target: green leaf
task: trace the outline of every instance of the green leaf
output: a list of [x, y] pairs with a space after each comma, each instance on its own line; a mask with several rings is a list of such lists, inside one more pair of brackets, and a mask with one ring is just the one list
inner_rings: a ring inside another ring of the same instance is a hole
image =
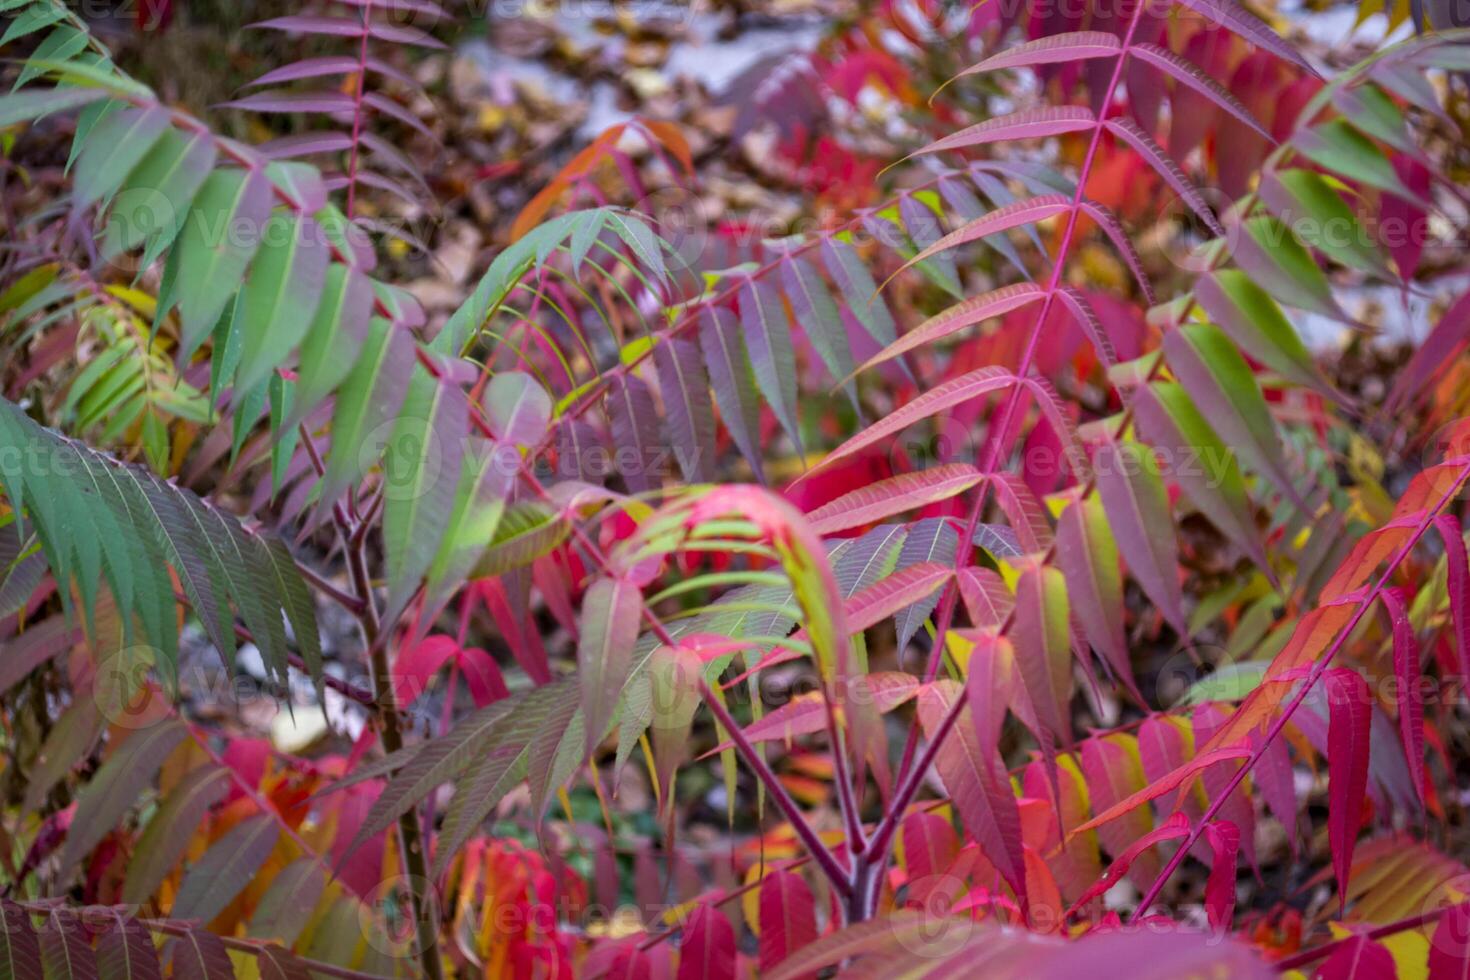
[[230, 658], [236, 650], [231, 607], [238, 610], [278, 677], [285, 674], [287, 651], [284, 623], [289, 619], [306, 658], [319, 658], [319, 642], [306, 588], [284, 548], [244, 529], [236, 519], [141, 468], [122, 464], [43, 430], [12, 404], [0, 401], [0, 480], [14, 508], [24, 509], [58, 581], [75, 583], [82, 596], [84, 613], [91, 616], [100, 582], [104, 579], [120, 610], [125, 640], [130, 643], [136, 621], [159, 653], [155, 664], [170, 686], [176, 672], [178, 640], [174, 586], [169, 574], [170, 566], [213, 643]]
[[1321, 390], [1327, 387], [1311, 356], [1294, 328], [1268, 293], [1244, 272], [1237, 270], [1220, 270], [1203, 277], [1196, 286], [1196, 297], [1202, 309], [1247, 354], [1289, 380]]
[[495, 576], [528, 565], [537, 558], [548, 553], [570, 535], [570, 524], [564, 514], [548, 505], [538, 501], [526, 501], [514, 504], [507, 508], [496, 529], [490, 545], [480, 557], [472, 573], [475, 578]]
[[280, 826], [274, 813], [261, 813], [243, 820], [210, 846], [203, 856], [186, 870], [170, 913], [174, 918], [194, 919], [207, 924], [229, 905], [251, 881], [271, 854], [280, 835]]
[[1409, 201], [1425, 202], [1402, 182], [1390, 161], [1373, 141], [1344, 119], [1337, 118], [1297, 131], [1292, 141], [1294, 147], [1305, 157], [1330, 172]]
[[586, 719], [587, 753], [591, 752], [601, 740], [612, 720], [614, 707], [631, 671], [633, 647], [637, 640], [643, 607], [641, 590], [634, 581], [624, 578], [600, 578], [589, 587], [583, 599], [577, 655], [582, 710]]
[[353, 367], [337, 394], [332, 423], [332, 450], [328, 458], [318, 506], [329, 508], [351, 484], [362, 479], [368, 468], [375, 464], [389, 425], [403, 403], [416, 362], [412, 340], [407, 331], [380, 317], [374, 317]]
[[1118, 549], [1100, 499], [1096, 494], [1069, 503], [1059, 519], [1056, 534], [1056, 561], [1064, 576], [1071, 605], [1088, 641], [1108, 665], [1116, 678], [1128, 687], [1142, 704], [1132, 669], [1124, 622], [1124, 596]]
[[1137, 442], [1106, 442], [1099, 447], [1095, 461], [1096, 486], [1120, 552], [1142, 589], [1181, 636], [1187, 636], [1180, 585], [1176, 569], [1178, 549], [1167, 495], [1154, 453]]
[[32, 90], [0, 96], [0, 128], [31, 120], [49, 113], [77, 108], [107, 97], [108, 92], [100, 89], [78, 88], [54, 88], [38, 91]]
[[111, 195], [145, 157], [170, 126], [169, 112], [161, 106], [153, 105], [141, 108], [131, 108], [112, 113], [96, 125], [79, 157], [74, 173], [74, 195], [78, 207], [86, 207]]
[[1303, 169], [1286, 169], [1265, 174], [1261, 183], [1260, 194], [1267, 207], [1308, 246], [1316, 249], [1342, 265], [1386, 279], [1395, 277], [1377, 240], [1372, 239], [1339, 193], [1318, 173]]
[[46, 72], [50, 63], [65, 62], [88, 47], [88, 34], [69, 24], [61, 24], [48, 35], [36, 48], [31, 59], [24, 64], [12, 88], [17, 89]]
[[459, 385], [433, 377], [422, 368], [416, 372], [390, 438], [385, 462], [383, 535], [388, 596], [384, 619], [395, 622], [430, 568], [452, 516], [468, 434], [468, 401]]
[[1298, 494], [1286, 465], [1277, 431], [1254, 373], [1226, 334], [1213, 324], [1184, 324], [1164, 333], [1163, 348], [1170, 368], [1216, 430], [1232, 449], [1241, 455], [1247, 465], [1269, 479], [1305, 512], [1306, 506]]
[[740, 315], [757, 385], [783, 427], [801, 452], [801, 442], [798, 423], [796, 365], [789, 325], [780, 296], [773, 287], [759, 280], [748, 279], [740, 292]]
[[182, 322], [180, 355], [185, 358], [192, 354], [215, 324], [231, 296], [241, 287], [249, 261], [259, 246], [261, 232], [271, 214], [271, 192], [269, 182], [260, 170], [221, 169], [211, 172], [196, 195], [170, 258], [177, 271], [173, 283]]
[[264, 226], [261, 241], [239, 299], [239, 316], [243, 331], [240, 363], [235, 376], [236, 390], [251, 391], [266, 380], [276, 368], [281, 366], [306, 334], [321, 298], [329, 259], [328, 249], [313, 218], [277, 211]]
[[1233, 239], [1235, 264], [1270, 296], [1287, 305], [1339, 320], [1347, 319], [1333, 297], [1328, 282], [1317, 261], [1305, 248], [1288, 227], [1269, 214], [1262, 213], [1243, 222]]
[[440, 607], [463, 583], [495, 536], [520, 467], [520, 455], [512, 448], [478, 439], [471, 441], [455, 492], [454, 502], [436, 554], [427, 575], [425, 606], [430, 610]]
[[327, 267], [320, 299], [300, 350], [297, 368], [297, 383], [294, 403], [283, 426], [293, 429], [344, 382], [354, 365], [353, 353], [361, 347], [368, 332], [373, 305], [373, 294], [369, 280], [357, 270], [334, 262]]
[[188, 734], [182, 722], [171, 719], [130, 734], [78, 794], [77, 806], [60, 858], [61, 873], [67, 874], [111, 832], [134, 805], [172, 752]]
[[1207, 517], [1224, 536], [1243, 551], [1268, 577], [1273, 576], [1255, 521], [1254, 511], [1234, 456], [1202, 416], [1183, 388], [1178, 383], [1159, 381], [1135, 391], [1133, 405], [1140, 436], [1161, 450], [1172, 463], [1167, 474], [1180, 488], [1198, 510]]
[[173, 788], [149, 821], [134, 849], [123, 885], [123, 901], [139, 906], [150, 899], [166, 876], [184, 855], [194, 833], [204, 822], [210, 808], [222, 799], [231, 782], [228, 770], [208, 764], [193, 770]]

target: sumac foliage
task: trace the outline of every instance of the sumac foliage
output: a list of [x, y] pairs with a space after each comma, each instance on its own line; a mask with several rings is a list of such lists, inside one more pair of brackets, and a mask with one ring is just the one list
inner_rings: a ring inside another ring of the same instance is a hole
[[[417, 107], [431, 101], [415, 65], [465, 29], [434, 2], [335, 0], [261, 22], [303, 45], [204, 121], [129, 75], [70, 7], [53, 0], [2, 0], [8, 90], [0, 96], [7, 247], [0, 269], [0, 745], [0, 977], [808, 976], [849, 969], [911, 975], [1458, 976], [1470, 971], [1470, 873], [1461, 862], [1470, 610], [1463, 499], [1470, 476], [1462, 127], [1470, 39], [1412, 11], [1418, 32], [1354, 62], [1300, 46], [1236, 0], [1133, 0], [1052, 5], [855, 4], [814, 55], [763, 59], [733, 83], [729, 144], [764, 133], [764, 168], [814, 215], [763, 237], [759, 214], [691, 230], [655, 190], [697, 200], [705, 161], [680, 122], [637, 115], [589, 141], [498, 230], [492, 256], [444, 314], [398, 279], [406, 231], [377, 218], [420, 208], [440, 190], [420, 158], [451, 153]], [[837, 134], [877, 91], [894, 111], [889, 160]], [[219, 133], [236, 111], [307, 117], [309, 127], [254, 145]], [[1351, 371], [1378, 327], [1422, 339], [1380, 379]]]

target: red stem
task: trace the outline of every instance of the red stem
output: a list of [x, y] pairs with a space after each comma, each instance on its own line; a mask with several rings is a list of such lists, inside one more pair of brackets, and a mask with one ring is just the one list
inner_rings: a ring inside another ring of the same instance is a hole
[[1135, 910], [1134, 918], [1144, 913], [1158, 896], [1165, 884], [1224, 804], [1280, 733], [1376, 600], [1400, 564], [1412, 550], [1437, 515], [1459, 490], [1470, 475], [1470, 462], [1466, 462], [1450, 486], [1436, 503], [1425, 511], [1425, 515], [1406, 542], [1402, 545], [1372, 589], [1359, 602], [1353, 616], [1338, 634], [1326, 654], [1315, 662], [1309, 675], [1269, 728], [1260, 744], [1236, 771], [1229, 784], [1212, 802], [1158, 876]]
[[1276, 970], [1283, 973], [1298, 969], [1330, 955], [1342, 946], [1359, 938], [1375, 940], [1417, 928], [1436, 922], [1450, 911], [1470, 908], [1470, 902], [1464, 902], [1438, 908], [1332, 941], [1285, 958], [1273, 964]]
[[[1107, 86], [1078, 177], [1068, 219], [1050, 274], [1042, 306], [1015, 373], [1018, 379], [1024, 379], [1032, 366], [1049, 313], [1064, 272], [1079, 218], [1090, 171], [1099, 147], [1103, 128], [1103, 117], [1120, 82], [1131, 44], [1148, 0], [1137, 0]], [[915, 757], [918, 741], [918, 726], [911, 727], [899, 770], [901, 780], [889, 811], [875, 833], [871, 853], [883, 861], [901, 815], [922, 783], [922, 778], [963, 707], [965, 699], [960, 696], [938, 726], [916, 766]], [[924, 679], [927, 684], [937, 676], [948, 631], [952, 624], [958, 597], [957, 576], [944, 590]], [[1002, 443], [1008, 443], [1007, 434], [1024, 385], [1018, 383], [1009, 389], [994, 437], [990, 441], [982, 472], [989, 476], [1002, 456]], [[958, 546], [955, 561], [956, 576], [967, 567], [973, 550], [972, 541], [992, 480], [982, 479]]]

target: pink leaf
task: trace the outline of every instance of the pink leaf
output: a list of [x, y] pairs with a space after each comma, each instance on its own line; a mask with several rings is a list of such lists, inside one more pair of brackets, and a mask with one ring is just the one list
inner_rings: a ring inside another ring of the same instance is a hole
[[[1379, 207], [1384, 239], [1401, 278], [1411, 280], [1420, 263], [1424, 245], [1429, 235], [1428, 216], [1421, 204], [1385, 192], [1381, 197]], [[1393, 155], [1392, 162], [1402, 184], [1422, 200], [1430, 197], [1431, 173], [1427, 167], [1406, 153]]]
[[903, 335], [865, 362], [858, 370], [865, 371], [914, 349], [931, 343], [965, 328], [1037, 302], [1046, 295], [1046, 291], [1035, 283], [1025, 282], [1010, 285], [962, 300], [928, 319]]
[[1098, 31], [1079, 31], [1051, 35], [1010, 47], [959, 73], [956, 78], [997, 70], [1065, 62], [1069, 63], [1117, 54], [1122, 46], [1115, 35]]
[[681, 943], [677, 980], [735, 980], [737, 953], [735, 932], [727, 917], [717, 909], [707, 904], [698, 904], [693, 911], [684, 929], [684, 937]]
[[585, 717], [587, 751], [591, 752], [607, 733], [617, 702], [632, 666], [633, 649], [637, 640], [643, 607], [641, 591], [636, 583], [626, 578], [602, 578], [593, 583], [584, 597], [580, 639], [577, 648], [578, 672], [581, 678], [581, 703]]
[[981, 567], [969, 567], [961, 570], [958, 581], [961, 596], [973, 625], [977, 627], [998, 627], [1010, 616], [1014, 606], [1014, 598], [1001, 576], [992, 569]]
[[1395, 980], [1397, 972], [1393, 957], [1381, 943], [1360, 935], [1352, 938], [1338, 947], [1319, 967], [1314, 980]]
[[1271, 27], [1248, 11], [1235, 0], [1180, 0], [1182, 5], [1189, 8], [1214, 25], [1221, 26], [1257, 47], [1313, 75], [1319, 74], [1299, 53], [1294, 46], [1277, 35]]
[[1098, 448], [1094, 463], [1098, 491], [1119, 550], [1145, 594], [1159, 607], [1165, 618], [1181, 636], [1189, 635], [1183, 612], [1181, 591], [1176, 571], [1177, 545], [1167, 496], [1152, 451], [1135, 443], [1108, 441]]
[[1410, 406], [1422, 395], [1429, 384], [1442, 370], [1455, 361], [1456, 355], [1470, 339], [1470, 293], [1461, 296], [1441, 317], [1429, 334], [1419, 345], [1405, 366], [1401, 370], [1387, 403], [1390, 408], [1401, 408]]
[[1164, 48], [1148, 44], [1138, 44], [1130, 48], [1130, 55], [1159, 69], [1232, 115], [1264, 138], [1271, 139], [1270, 134], [1239, 101], [1227, 89], [1192, 62]]
[[[755, 742], [778, 740], [786, 741], [825, 730], [827, 718], [825, 703], [820, 692], [805, 693], [772, 710], [743, 729], [748, 741]], [[856, 682], [862, 689], [861, 694], [880, 714], [890, 711], [914, 697], [919, 687], [919, 679], [905, 672], [879, 672], [857, 678]], [[731, 747], [732, 743], [724, 742], [705, 753], [705, 757], [716, 754]]]
[[1329, 838], [1341, 905], [1345, 911], [1347, 887], [1355, 841], [1361, 823], [1368, 775], [1372, 695], [1363, 676], [1349, 668], [1333, 668], [1324, 674], [1323, 681], [1329, 702]]
[[759, 892], [759, 964], [763, 971], [773, 968], [798, 950], [816, 940], [818, 934], [815, 916], [815, 904], [811, 890], [802, 875], [784, 870], [774, 870], [763, 879]]
[[1000, 471], [991, 476], [997, 502], [1017, 536], [1023, 550], [1028, 553], [1044, 552], [1050, 549], [1053, 541], [1053, 532], [1044, 507], [1020, 477], [1008, 471]]
[[986, 758], [999, 754], [999, 740], [1007, 709], [1014, 696], [1017, 679], [1014, 649], [1005, 637], [982, 632], [975, 639], [966, 670], [966, 682], [973, 725], [981, 755]]
[[943, 465], [887, 478], [852, 491], [809, 512], [807, 518], [814, 532], [824, 535], [872, 523], [885, 518], [949, 498], [968, 490], [980, 481], [981, 473], [973, 465], [956, 463]]
[[952, 379], [925, 392], [912, 401], [893, 411], [835, 449], [807, 471], [808, 477], [879, 442], [888, 436], [947, 409], [963, 404], [979, 396], [1010, 388], [1018, 381], [1014, 375], [1000, 367], [987, 366]]
[[1133, 148], [1159, 175], [1194, 212], [1214, 235], [1222, 237], [1227, 234], [1199, 192], [1190, 182], [1178, 165], [1152, 138], [1130, 119], [1122, 117], [1106, 119], [1105, 124], [1109, 131]]
[[340, 113], [353, 111], [355, 104], [353, 97], [343, 92], [325, 91], [293, 91], [273, 90], [254, 94], [222, 104], [219, 108], [232, 108], [265, 113]]
[[925, 562], [901, 569], [851, 597], [844, 605], [850, 631], [856, 632], [876, 624], [912, 604], [926, 598], [948, 582], [954, 571], [949, 565], [937, 562]]
[[965, 128], [932, 143], [915, 152], [914, 156], [1013, 140], [1054, 136], [1090, 129], [1096, 125], [1096, 120], [1090, 109], [1078, 105], [1029, 109], [993, 118]]
[[1290, 754], [1285, 739], [1277, 738], [1260, 748], [1264, 736], [1259, 732], [1254, 738], [1261, 755], [1252, 771], [1252, 779], [1273, 814], [1282, 825], [1294, 856], [1298, 849], [1298, 839], [1296, 818], [1297, 804], [1294, 775]]
[[903, 265], [906, 269], [943, 251], [1004, 231], [1045, 220], [1070, 209], [1072, 199], [1057, 193], [1030, 198], [1007, 205], [966, 223], [924, 249]]
[[[1161, 779], [1153, 779], [1142, 789], [1110, 806], [1092, 819], [1073, 830], [1074, 834], [1105, 825], [1149, 801], [1186, 784], [1203, 770], [1218, 763], [1235, 759], [1243, 759], [1251, 755], [1251, 749], [1240, 746], [1232, 746], [1202, 752]], [[1088, 743], [1083, 743], [1084, 750]]]

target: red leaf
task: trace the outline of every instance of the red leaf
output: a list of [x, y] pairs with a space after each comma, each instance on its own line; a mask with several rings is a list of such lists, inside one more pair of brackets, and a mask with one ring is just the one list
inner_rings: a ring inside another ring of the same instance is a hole
[[762, 880], [759, 895], [759, 963], [762, 970], [769, 970], [798, 950], [816, 940], [818, 934], [815, 917], [815, 903], [809, 886], [799, 874], [776, 869]]
[[735, 930], [725, 915], [709, 905], [701, 904], [694, 909], [684, 930], [684, 937], [681, 944], [677, 980], [735, 980], [737, 959]]
[[1380, 594], [1392, 621], [1394, 670], [1398, 691], [1398, 718], [1401, 737], [1415, 791], [1422, 806], [1424, 799], [1424, 726], [1419, 643], [1409, 620], [1403, 593], [1398, 588], [1389, 588]]
[[[969, 716], [971, 708], [967, 705], [936, 757], [936, 767], [966, 827], [1024, 905], [1026, 897], [1019, 809], [997, 749], [984, 753], [979, 743], [974, 722]], [[938, 681], [921, 688], [918, 709], [921, 723], [930, 737], [959, 694], [958, 683], [951, 681]]]
[[1449, 600], [1460, 658], [1461, 678], [1470, 681], [1470, 562], [1467, 558], [1462, 531], [1458, 520], [1449, 514], [1436, 517], [1434, 523], [1444, 543], [1446, 555]]
[[1432, 380], [1455, 360], [1455, 356], [1470, 337], [1470, 294], [1459, 298], [1443, 315], [1400, 372], [1386, 405], [1391, 409], [1401, 409], [1415, 402]]
[[1470, 906], [1461, 904], [1447, 910], [1437, 924], [1432, 935], [1428, 957], [1428, 980], [1467, 980], [1470, 976]]
[[1241, 832], [1235, 824], [1228, 821], [1219, 820], [1211, 823], [1205, 827], [1205, 838], [1211, 849], [1213, 856], [1210, 872], [1205, 887], [1205, 902], [1207, 915], [1212, 928], [1219, 932], [1227, 932], [1230, 928], [1236, 897], [1236, 878], [1237, 856], [1241, 841]]
[[1315, 975], [1315, 980], [1395, 980], [1397, 973], [1392, 956], [1382, 944], [1363, 936], [1357, 936], [1338, 947], [1321, 965]]
[[395, 702], [401, 709], [412, 705], [427, 688], [429, 680], [448, 660], [459, 652], [459, 647], [454, 638], [446, 635], [431, 635], [405, 650], [401, 650], [391, 668], [395, 698]]
[[1345, 911], [1347, 887], [1355, 841], [1361, 823], [1368, 774], [1372, 695], [1363, 676], [1349, 668], [1333, 668], [1322, 677], [1329, 703], [1329, 838], [1341, 904]]
[[[1411, 279], [1419, 265], [1425, 243], [1428, 239], [1428, 216], [1421, 205], [1391, 194], [1383, 194], [1380, 200], [1380, 214], [1385, 242], [1401, 277], [1406, 280]], [[1429, 199], [1431, 175], [1428, 168], [1408, 154], [1394, 154], [1392, 162], [1402, 184], [1422, 199]]]
[[930, 896], [943, 891], [951, 882], [960, 883], [958, 879], [947, 874], [952, 868], [959, 853], [960, 844], [954, 829], [948, 820], [934, 813], [913, 813], [903, 820], [901, 831], [905, 869], [907, 873], [907, 904], [912, 907], [927, 908]]
[[508, 696], [509, 692], [498, 664], [488, 652], [478, 647], [459, 650], [457, 660], [460, 671], [478, 709]]

